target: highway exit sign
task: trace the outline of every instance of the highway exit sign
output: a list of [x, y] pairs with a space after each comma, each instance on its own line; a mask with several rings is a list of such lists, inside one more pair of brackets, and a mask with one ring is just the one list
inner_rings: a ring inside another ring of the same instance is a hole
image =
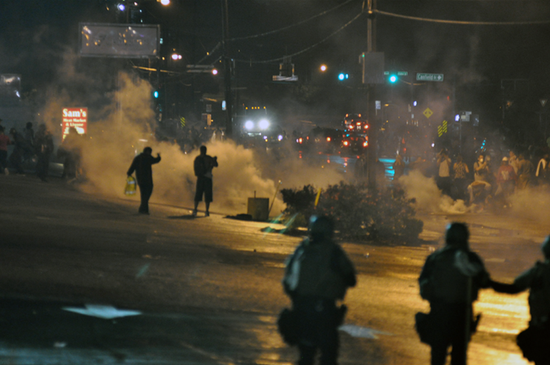
[[422, 73], [417, 73], [416, 76], [416, 80], [419, 81], [427, 81], [442, 82], [444, 79], [444, 74], [423, 73]]

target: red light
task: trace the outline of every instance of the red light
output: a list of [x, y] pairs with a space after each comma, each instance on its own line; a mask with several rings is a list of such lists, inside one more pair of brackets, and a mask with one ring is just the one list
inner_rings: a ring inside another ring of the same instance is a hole
[[361, 114], [358, 114], [358, 117], [361, 118]]
[[344, 146], [348, 146], [349, 144], [349, 142], [348, 141], [344, 141], [343, 144]]
[[361, 122], [356, 122], [356, 125], [360, 126], [361, 124]]
[[298, 143], [301, 143], [299, 144], [303, 143], [303, 139], [301, 138], [299, 138], [298, 141]]
[[352, 124], [348, 127], [351, 129], [355, 128], [354, 127], [354, 125]]
[[363, 147], [367, 147], [368, 145], [368, 141], [366, 141], [363, 143]]
[[331, 141], [331, 137], [327, 137], [326, 139], [328, 143], [329, 142]]
[[369, 125], [367, 124], [363, 127], [366, 129], [370, 128], [369, 127]]

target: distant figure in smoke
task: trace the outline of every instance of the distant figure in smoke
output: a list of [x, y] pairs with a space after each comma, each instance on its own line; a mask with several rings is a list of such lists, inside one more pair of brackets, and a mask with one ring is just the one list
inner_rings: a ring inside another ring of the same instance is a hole
[[446, 151], [442, 150], [437, 156], [438, 176], [437, 184], [439, 189], [442, 190], [442, 193], [451, 196], [451, 178], [450, 174], [451, 168], [451, 160], [448, 156]]
[[193, 216], [197, 216], [197, 211], [198, 205], [204, 194], [205, 206], [205, 216], [209, 217], [209, 208], [210, 204], [213, 200], [213, 178], [212, 171], [214, 167], [218, 167], [217, 156], [212, 157], [206, 154], [208, 148], [204, 145], [200, 147], [200, 155], [195, 158], [194, 163], [194, 168], [195, 176], [197, 176], [196, 192], [194, 202]]
[[49, 174], [49, 167], [50, 157], [54, 150], [54, 146], [53, 139], [51, 133], [47, 129], [45, 124], [40, 124], [37, 132], [34, 146], [36, 155], [37, 155], [36, 172], [37, 175], [42, 181], [47, 182], [47, 178]]
[[35, 135], [33, 127], [32, 122], [27, 122], [26, 125], [25, 129], [23, 130], [23, 134], [26, 144], [25, 149], [24, 160], [26, 161], [31, 159], [34, 154], [34, 141]]
[[152, 157], [152, 147], [145, 147], [142, 153], [135, 157], [127, 173], [128, 177], [132, 175], [135, 170], [136, 174], [136, 178], [140, 190], [141, 200], [141, 204], [139, 208], [139, 213], [144, 214], [149, 214], [149, 208], [148, 203], [153, 190], [152, 165], [161, 161], [160, 153], [158, 153], [156, 158]]
[[400, 154], [396, 154], [396, 159], [393, 165], [394, 174], [394, 178], [393, 179], [395, 184], [400, 177], [404, 175], [405, 165], [403, 161], [403, 159]]
[[344, 299], [347, 289], [356, 285], [356, 274], [354, 266], [342, 248], [333, 241], [334, 227], [334, 221], [326, 216], [317, 217], [313, 216], [310, 222], [308, 238], [304, 239], [292, 255], [287, 258], [283, 285], [285, 292], [290, 298], [292, 302], [292, 309], [295, 314], [295, 324], [296, 340], [300, 355], [298, 365], [313, 365], [318, 351], [320, 351], [320, 364], [327, 365], [337, 365], [339, 342], [337, 327], [343, 322], [346, 310], [346, 306], [337, 307], [336, 302]]
[[431, 365], [445, 365], [448, 349], [452, 346], [451, 359], [451, 365], [466, 365], [467, 348], [471, 335], [475, 331], [477, 323], [473, 319], [472, 304], [478, 297], [479, 288], [489, 288], [490, 281], [489, 276], [480, 257], [470, 250], [468, 242], [469, 232], [466, 224], [454, 222], [447, 227], [445, 238], [446, 245], [429, 256], [425, 263], [419, 278], [420, 294], [422, 298], [429, 301], [430, 307], [426, 337], [427, 341], [431, 347]]
[[10, 128], [10, 134], [11, 138], [14, 145], [14, 148], [9, 158], [9, 162], [11, 166], [15, 169], [17, 174], [24, 174], [24, 171], [22, 167], [23, 157], [25, 150], [25, 141], [22, 135], [18, 133], [15, 128]]
[[367, 179], [367, 159], [366, 155], [362, 155], [364, 156], [359, 156], [355, 164], [354, 175], [356, 180], [360, 183], [364, 183]]
[[544, 184], [548, 184], [550, 179], [550, 168], [549, 166], [550, 156], [547, 152], [539, 161], [537, 165], [537, 167], [535, 175], [537, 179], [537, 181], [539, 185]]
[[491, 287], [497, 292], [513, 294], [522, 292], [529, 289], [530, 293], [528, 299], [531, 318], [528, 328], [520, 333], [517, 338], [517, 344], [521, 349], [525, 358], [530, 361], [534, 361], [535, 365], [550, 365], [550, 332], [550, 236], [547, 236], [541, 248], [544, 255], [544, 262], [538, 262], [530, 269], [521, 274], [514, 280], [513, 284], [505, 284], [497, 282], [491, 280]]
[[488, 177], [490, 172], [488, 165], [484, 160], [484, 155], [479, 155], [478, 160], [474, 164], [474, 181], [469, 185], [467, 189], [470, 195], [470, 204], [475, 204], [475, 197], [483, 197], [485, 201], [489, 197], [492, 187], [488, 181]]
[[461, 155], [458, 155], [455, 164], [453, 165], [454, 181], [454, 185], [457, 193], [456, 195], [456, 199], [460, 199], [464, 200], [467, 186], [467, 181], [469, 170], [467, 164], [463, 162], [463, 159]]
[[509, 160], [506, 156], [502, 158], [501, 165], [497, 171], [496, 179], [497, 185], [497, 189], [495, 193], [495, 197], [501, 201], [504, 206], [508, 206], [509, 205], [507, 201], [508, 198], [514, 191], [515, 186], [517, 182], [517, 177], [514, 170], [512, 166], [509, 165]]
[[517, 185], [518, 189], [526, 189], [532, 185], [532, 178], [534, 174], [535, 170], [533, 163], [529, 160], [524, 157], [524, 154], [520, 154], [518, 160], [518, 167], [517, 171], [518, 179], [518, 183]]
[[518, 164], [519, 162], [517, 157], [515, 153], [513, 153], [515, 152], [510, 150], [509, 153], [509, 163], [513, 168], [517, 176], [518, 168], [519, 167]]
[[9, 175], [9, 172], [7, 164], [8, 151], [7, 149], [9, 144], [11, 144], [10, 138], [4, 133], [5, 129], [1, 124], [0, 126], [0, 172], [6, 175]]

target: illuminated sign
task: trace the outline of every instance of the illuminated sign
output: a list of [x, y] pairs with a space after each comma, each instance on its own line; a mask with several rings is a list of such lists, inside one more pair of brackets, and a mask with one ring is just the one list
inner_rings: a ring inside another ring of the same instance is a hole
[[79, 134], [87, 134], [87, 127], [88, 113], [87, 108], [63, 108], [62, 113], [62, 135], [63, 141], [68, 133], [69, 135], [69, 128], [74, 127]]
[[90, 57], [140, 58], [147, 58], [158, 57], [160, 44], [160, 25], [119, 24], [80, 23], [80, 55]]

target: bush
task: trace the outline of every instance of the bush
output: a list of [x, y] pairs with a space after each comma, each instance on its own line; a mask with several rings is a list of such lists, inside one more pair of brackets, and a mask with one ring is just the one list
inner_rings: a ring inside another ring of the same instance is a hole
[[342, 182], [339, 184], [330, 186], [322, 193], [317, 208], [313, 207], [317, 193], [313, 187], [307, 184], [302, 190], [292, 189], [282, 189], [283, 200], [287, 206], [284, 212], [294, 217], [298, 215], [302, 215], [301, 223], [307, 223], [312, 214], [324, 214], [332, 216], [335, 221], [337, 230], [342, 238], [357, 240], [365, 240], [382, 239], [396, 237], [405, 237], [409, 239], [417, 239], [423, 228], [423, 222], [415, 218], [414, 200], [406, 199], [403, 191], [399, 189], [389, 189], [372, 194], [362, 185], [355, 185]]

